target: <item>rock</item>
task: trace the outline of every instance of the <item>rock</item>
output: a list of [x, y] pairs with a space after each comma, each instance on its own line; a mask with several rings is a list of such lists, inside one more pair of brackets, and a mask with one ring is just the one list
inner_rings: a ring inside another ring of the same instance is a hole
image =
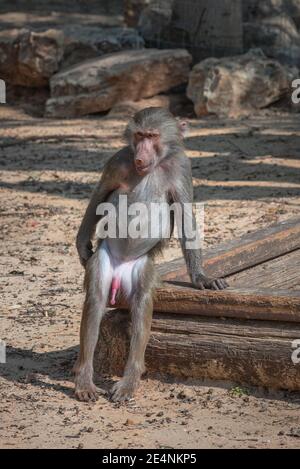
[[7, 80], [10, 84], [32, 87], [39, 87], [47, 85], [50, 77], [62, 68], [66, 68], [87, 59], [98, 57], [104, 54], [130, 49], [141, 49], [145, 43], [136, 30], [122, 27], [104, 28], [88, 25], [72, 24], [60, 28], [43, 31], [23, 29], [13, 29], [0, 32], [0, 76]]
[[138, 101], [129, 101], [127, 100], [119, 102], [115, 105], [111, 109], [106, 118], [129, 118], [133, 116], [138, 111], [148, 107], [161, 107], [169, 109], [172, 114], [177, 115], [191, 117], [194, 115], [192, 102], [187, 98], [185, 93], [172, 93], [166, 94], [159, 95], [146, 99], [142, 99]]
[[169, 109], [170, 107], [170, 98], [166, 95], [160, 95], [150, 98], [146, 99], [142, 99], [138, 101], [127, 101], [129, 100], [119, 102], [113, 106], [109, 113], [107, 117], [110, 118], [129, 118], [133, 116], [138, 111], [148, 107], [163, 107]]
[[169, 35], [171, 34], [170, 30], [171, 26], [172, 15], [174, 0], [166, 0], [163, 2], [149, 2], [149, 5], [142, 10], [137, 25], [138, 29], [145, 40], [150, 44], [154, 44], [159, 42], [162, 40], [167, 40]]
[[260, 49], [254, 49], [243, 55], [218, 59], [214, 58], [206, 59], [195, 66], [190, 74], [187, 95], [194, 103], [194, 109], [197, 116], [201, 116], [212, 113], [222, 116], [236, 117], [267, 106], [273, 103], [286, 94], [290, 86], [290, 80], [288, 71], [276, 61], [267, 58]]
[[144, 45], [144, 41], [135, 29], [118, 27], [114, 28], [102, 28], [95, 26], [68, 25], [63, 28], [64, 38], [64, 45], [63, 68], [68, 67], [87, 59], [98, 57], [104, 54], [115, 52], [127, 49], [141, 49]]
[[125, 422], [124, 425], [127, 426], [131, 426], [136, 425], [136, 422], [132, 419], [128, 418]]
[[[7, 102], [12, 103], [22, 109], [27, 113], [33, 116], [40, 117], [44, 116], [45, 104], [50, 95], [49, 90], [47, 86], [38, 88], [12, 85], [8, 82], [6, 90], [6, 96]], [[30, 279], [30, 281], [36, 281], [35, 277]]]
[[299, 31], [300, 29], [300, 4], [299, 0], [286, 0], [287, 4], [287, 13], [291, 16], [295, 23]]
[[124, 13], [124, 20], [126, 25], [132, 27], [136, 27], [142, 11], [146, 7], [150, 4], [153, 3], [153, 0], [124, 0], [124, 5], [123, 9]]
[[286, 0], [243, 0], [242, 4], [243, 10], [243, 18], [245, 22], [250, 21], [255, 19], [264, 18], [274, 15], [281, 14], [285, 8], [285, 4]]
[[193, 390], [188, 388], [184, 388], [186, 389], [181, 389], [177, 395], [177, 399], [183, 400], [187, 402], [190, 402], [195, 400], [195, 398]]
[[152, 1], [141, 13], [138, 23], [138, 29], [149, 47], [169, 47], [177, 44], [188, 49], [196, 61], [213, 56], [223, 56], [243, 53], [242, 11], [241, 0], [201, 0], [192, 3], [178, 0], [165, 0], [162, 2]]
[[51, 97], [46, 104], [46, 116], [72, 117], [85, 115], [109, 110], [118, 102], [126, 100], [136, 101], [142, 98], [150, 97], [167, 90], [182, 83], [187, 82], [191, 57], [184, 49], [165, 50], [147, 49], [146, 50], [126, 51], [112, 54], [96, 59], [85, 61], [54, 75], [50, 81]]
[[41, 32], [36, 32], [25, 29], [14, 29], [12, 30], [4, 30], [0, 32], [0, 76], [11, 84], [32, 87], [39, 87], [47, 85], [50, 77], [58, 70], [63, 53], [63, 32], [51, 29]]
[[247, 22], [252, 21], [256, 19], [263, 19], [274, 16], [283, 15], [289, 15], [293, 20], [298, 28], [300, 28], [300, 4], [299, 0], [243, 0], [242, 4], [243, 6], [243, 20]]
[[267, 56], [278, 60], [283, 63], [290, 65], [300, 66], [300, 35], [292, 18], [286, 15], [281, 15], [279, 16], [274, 16], [260, 21], [248, 22], [244, 23], [244, 44], [246, 49], [260, 47]]

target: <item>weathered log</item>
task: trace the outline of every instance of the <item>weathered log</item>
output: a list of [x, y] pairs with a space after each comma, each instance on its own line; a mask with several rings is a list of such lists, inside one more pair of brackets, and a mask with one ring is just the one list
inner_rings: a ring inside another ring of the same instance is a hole
[[300, 291], [295, 291], [291, 292], [287, 291], [257, 290], [238, 289], [234, 290], [227, 289], [223, 291], [203, 291], [192, 288], [176, 287], [169, 287], [165, 286], [157, 290], [154, 306], [155, 311], [160, 312], [180, 313], [185, 315], [192, 314], [203, 316], [262, 320], [295, 322], [300, 323]]
[[275, 292], [279, 290], [300, 290], [300, 249], [297, 250], [269, 261], [253, 267], [234, 275], [227, 277], [228, 283], [236, 289], [247, 285], [247, 288], [257, 290], [266, 289], [270, 289]]
[[[246, 235], [240, 238], [218, 245], [204, 253], [204, 265], [208, 274], [214, 276], [227, 276], [241, 271], [300, 248], [300, 218], [298, 217], [271, 226], [265, 229], [259, 230]], [[188, 281], [185, 264], [183, 258], [179, 258], [164, 264], [158, 268], [160, 274], [164, 280], [171, 280]]]
[[[248, 288], [232, 288], [220, 292], [196, 290], [184, 282], [186, 276], [182, 261], [169, 262], [159, 270], [169, 281], [156, 290], [154, 301], [154, 315], [151, 336], [146, 352], [146, 366], [149, 371], [172, 375], [178, 377], [203, 378], [232, 381], [243, 384], [264, 386], [279, 389], [300, 390], [300, 365], [291, 359], [300, 357], [295, 340], [300, 340], [300, 291], [295, 289], [299, 285], [300, 245], [300, 224], [298, 218], [268, 228], [215, 248], [205, 255], [206, 268], [211, 275], [242, 273], [229, 279], [239, 286]], [[107, 313], [101, 325], [100, 336], [95, 355], [95, 370], [100, 373], [122, 374], [128, 354], [130, 335], [130, 323], [128, 311], [115, 310]], [[284, 277], [284, 287], [288, 290], [278, 290], [280, 277]], [[268, 278], [264, 286], [264, 272]], [[127, 305], [123, 303], [122, 308], [127, 309]]]
[[[300, 291], [282, 291], [241, 289], [228, 289], [221, 291], [214, 291], [208, 290], [202, 291], [188, 286], [174, 285], [165, 283], [162, 288], [157, 288], [154, 298], [154, 310], [157, 312], [164, 312], [173, 314], [205, 316], [276, 321], [296, 322], [300, 323]], [[127, 303], [121, 301], [116, 305], [120, 309], [128, 309]]]
[[[203, 291], [191, 288], [183, 259], [177, 259], [166, 263], [158, 268], [160, 275], [169, 283], [164, 283], [161, 288], [157, 288], [154, 300], [154, 311], [220, 317], [232, 317], [246, 319], [277, 320], [300, 322], [300, 249], [300, 220], [297, 218], [260, 230], [218, 246], [204, 254], [204, 267], [210, 276], [228, 276], [229, 284], [234, 287], [221, 292]], [[128, 304], [120, 302], [117, 306], [122, 309], [127, 309]], [[238, 275], [230, 276], [238, 271]]]
[[[154, 315], [151, 337], [146, 352], [146, 367], [149, 372], [168, 374], [178, 377], [201, 378], [217, 380], [225, 380], [243, 384], [256, 385], [279, 389], [300, 390], [300, 364], [294, 364], [292, 360], [293, 346], [293, 341], [300, 338], [300, 324], [281, 322], [253, 321], [237, 319], [229, 319], [223, 320], [214, 318], [174, 315], [160, 313]], [[94, 366], [97, 373], [119, 375], [123, 372], [128, 353], [130, 334], [130, 323], [128, 313], [117, 310], [108, 312], [102, 322], [99, 341], [96, 349]]]

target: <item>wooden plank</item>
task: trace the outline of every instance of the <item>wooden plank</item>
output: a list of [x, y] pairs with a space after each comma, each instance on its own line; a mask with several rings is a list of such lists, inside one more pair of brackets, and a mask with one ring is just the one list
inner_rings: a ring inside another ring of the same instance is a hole
[[[283, 322], [247, 321], [239, 319], [223, 319], [163, 314], [154, 314], [150, 340], [146, 350], [146, 369], [151, 372], [167, 374], [178, 377], [201, 378], [217, 380], [224, 380], [244, 384], [291, 390], [300, 390], [300, 364], [294, 364], [291, 357], [293, 351], [292, 342], [300, 337], [300, 324], [295, 324]], [[94, 368], [97, 373], [118, 375], [122, 375], [128, 354], [130, 335], [130, 326], [129, 315], [123, 311], [118, 310], [108, 312], [102, 321], [99, 341], [95, 352]]]
[[237, 288], [247, 285], [248, 288], [258, 289], [262, 288], [292, 290], [300, 290], [300, 249], [299, 249], [290, 253], [241, 272], [226, 278], [232, 287]]
[[[165, 283], [163, 287], [156, 290], [154, 298], [154, 311], [175, 314], [205, 316], [277, 321], [300, 322], [300, 291], [276, 291], [266, 290], [234, 289], [230, 288], [222, 291], [198, 290], [189, 286], [177, 285]], [[119, 302], [117, 306], [120, 309], [128, 309], [128, 305], [124, 302]]]
[[[203, 258], [204, 266], [209, 276], [228, 276], [241, 271], [300, 248], [300, 218], [290, 219], [262, 230], [255, 231], [242, 237], [223, 244], [223, 243], [205, 252]], [[169, 280], [188, 281], [185, 264], [183, 258], [179, 258], [158, 266], [158, 270], [163, 280]]]

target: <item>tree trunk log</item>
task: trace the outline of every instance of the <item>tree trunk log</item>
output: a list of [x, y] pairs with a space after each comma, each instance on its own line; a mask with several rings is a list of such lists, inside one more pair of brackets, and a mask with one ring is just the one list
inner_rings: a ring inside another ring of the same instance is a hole
[[[256, 385], [279, 389], [300, 390], [300, 364], [294, 364], [292, 360], [292, 354], [294, 350], [292, 344], [295, 339], [300, 339], [300, 324], [232, 319], [223, 319], [174, 315], [158, 313], [154, 315], [151, 337], [146, 352], [146, 368], [150, 372], [167, 374], [182, 378], [201, 378], [216, 380], [225, 380], [241, 384]], [[128, 354], [130, 335], [130, 322], [128, 313], [118, 310], [107, 312], [102, 322], [99, 340], [95, 355], [95, 369], [96, 373], [122, 375]]]

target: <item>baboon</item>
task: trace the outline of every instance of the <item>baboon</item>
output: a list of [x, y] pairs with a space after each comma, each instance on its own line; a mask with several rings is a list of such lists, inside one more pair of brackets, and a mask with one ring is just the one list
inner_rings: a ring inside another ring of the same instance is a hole
[[[125, 135], [128, 145], [116, 153], [105, 165], [101, 179], [92, 196], [80, 226], [77, 238], [77, 248], [81, 262], [86, 269], [85, 276], [86, 296], [83, 309], [80, 332], [80, 352], [75, 368], [75, 394], [79, 400], [97, 400], [97, 389], [93, 382], [93, 356], [98, 337], [100, 322], [108, 302], [114, 305], [117, 295], [125, 295], [131, 307], [131, 315], [132, 331], [129, 355], [123, 378], [112, 387], [111, 398], [115, 401], [124, 401], [132, 397], [139, 384], [141, 375], [144, 371], [144, 356], [150, 333], [153, 307], [153, 290], [155, 286], [155, 271], [152, 259], [163, 244], [164, 232], [155, 237], [108, 237], [99, 240], [94, 252], [92, 241], [99, 218], [97, 207], [104, 202], [109, 202], [118, 210], [120, 195], [127, 195], [129, 204], [140, 202], [148, 206], [153, 202], [169, 204], [177, 203], [181, 206], [193, 203], [193, 189], [190, 161], [184, 152], [183, 139], [187, 123], [178, 121], [164, 108], [147, 108], [137, 113], [128, 124]], [[189, 249], [184, 222], [180, 242], [192, 284], [197, 288], [219, 290], [225, 289], [227, 285], [224, 279], [210, 278], [206, 276], [202, 266], [201, 248]], [[193, 226], [195, 226], [195, 217], [191, 214]]]

